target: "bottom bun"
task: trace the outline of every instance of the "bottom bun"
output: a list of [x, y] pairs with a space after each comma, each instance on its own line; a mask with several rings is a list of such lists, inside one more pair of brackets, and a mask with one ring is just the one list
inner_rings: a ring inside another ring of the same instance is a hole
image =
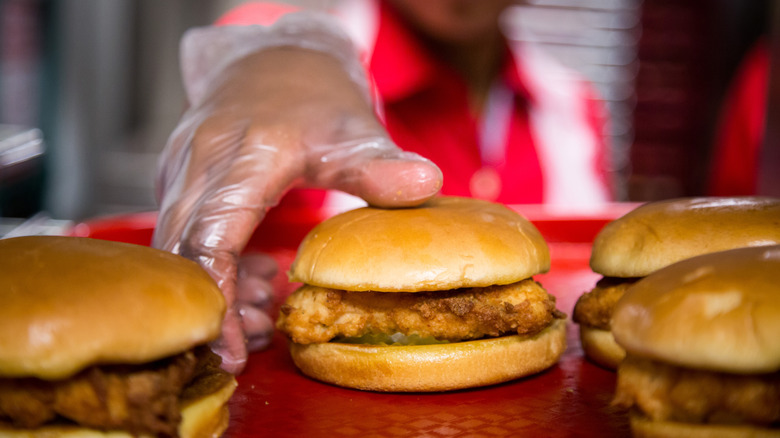
[[293, 361], [304, 374], [315, 379], [340, 386], [364, 390], [392, 392], [427, 392], [444, 391], [497, 384], [539, 372], [557, 363], [566, 348], [566, 320], [557, 319], [548, 327], [536, 335], [514, 335], [495, 338], [444, 344], [405, 346], [386, 346], [334, 343], [310, 344], [306, 345], [291, 343], [290, 348]]
[[626, 353], [624, 349], [617, 344], [611, 331], [597, 328], [580, 325], [580, 337], [582, 347], [586, 356], [597, 364], [615, 371], [625, 357]]
[[227, 429], [229, 422], [229, 413], [227, 404], [237, 386], [237, 381], [231, 375], [219, 389], [205, 396], [200, 397], [185, 404], [182, 409], [182, 420], [178, 427], [179, 437], [184, 438], [219, 437]]
[[[228, 427], [229, 415], [227, 404], [237, 386], [235, 378], [231, 377], [217, 390], [208, 394], [185, 403], [182, 409], [182, 419], [178, 429], [179, 438], [209, 438], [221, 436]], [[8, 438], [140, 438], [152, 437], [148, 435], [135, 435], [128, 432], [111, 430], [107, 431], [86, 428], [75, 425], [54, 425], [33, 429], [20, 429], [0, 424], [0, 437]]]
[[748, 425], [685, 423], [665, 421], [654, 421], [641, 415], [631, 412], [630, 421], [633, 436], [639, 438], [643, 437], [654, 438], [670, 438], [674, 437], [697, 438], [776, 438], [780, 437], [780, 430], [763, 428]]

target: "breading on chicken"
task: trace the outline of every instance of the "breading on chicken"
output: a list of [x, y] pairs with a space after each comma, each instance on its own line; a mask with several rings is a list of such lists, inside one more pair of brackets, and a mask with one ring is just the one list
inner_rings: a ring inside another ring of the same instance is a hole
[[510, 285], [460, 289], [451, 291], [407, 293], [401, 292], [352, 292], [305, 285], [291, 295], [281, 310], [277, 328], [290, 336], [295, 343], [304, 344], [327, 342], [337, 337], [360, 337], [366, 335], [399, 333], [444, 341], [460, 341], [507, 334], [534, 334], [549, 326], [555, 318], [566, 318], [555, 306], [555, 297], [549, 294], [535, 281], [528, 279]]
[[616, 303], [623, 295], [628, 287], [639, 280], [637, 278], [629, 278], [603, 277], [595, 286], [592, 290], [580, 296], [575, 305], [573, 313], [573, 321], [578, 324], [604, 330], [610, 330], [610, 322]]
[[748, 423], [760, 426], [777, 427], [780, 422], [780, 373], [743, 375], [683, 368], [639, 358], [629, 355], [620, 366], [614, 404], [626, 408], [633, 408], [655, 421], [671, 421], [693, 423], [720, 423], [737, 424]]
[[0, 377], [0, 424], [5, 422], [17, 427], [33, 429], [51, 423], [64, 424], [77, 424], [101, 430], [125, 430], [133, 434], [142, 434], [175, 438], [181, 417], [181, 403], [214, 391], [229, 375], [218, 368], [222, 360], [206, 347], [201, 347], [194, 351], [190, 351], [147, 365], [119, 365], [93, 366], [70, 378], [59, 381], [49, 381], [33, 378], [10, 379]]

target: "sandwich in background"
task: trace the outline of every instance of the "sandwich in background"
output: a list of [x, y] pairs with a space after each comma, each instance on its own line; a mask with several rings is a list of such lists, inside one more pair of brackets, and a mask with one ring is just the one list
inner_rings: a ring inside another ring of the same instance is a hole
[[347, 212], [327, 220], [315, 227], [302, 242], [290, 272], [291, 281], [305, 283], [283, 304], [276, 327], [289, 336], [291, 355], [297, 367], [307, 376], [332, 384], [365, 390], [403, 392], [416, 391], [442, 391], [500, 383], [542, 371], [556, 363], [565, 350], [565, 315], [556, 309], [555, 300], [532, 277], [549, 269], [549, 250], [540, 233], [530, 222], [505, 206], [468, 198], [438, 197], [417, 208], [385, 209], [367, 207]]
[[164, 251], [136, 245], [76, 237], [34, 236], [0, 240], [0, 431], [0, 436], [14, 437], [107, 435], [119, 437], [142, 436], [174, 436], [183, 437], [219, 436], [228, 426], [227, 402], [237, 385], [234, 377], [219, 368], [221, 361], [205, 344], [219, 336], [226, 305], [222, 294], [213, 279], [193, 261]]
[[632, 431], [637, 436], [690, 437], [749, 437], [780, 436], [780, 289], [780, 245], [737, 249], [703, 255], [679, 262], [649, 275], [630, 288], [616, 306], [612, 321], [612, 331], [617, 342], [628, 354], [617, 370], [617, 387], [614, 403], [630, 410]]
[[765, 197], [704, 197], [700, 198], [682, 198], [645, 204], [606, 225], [594, 240], [590, 261], [591, 270], [604, 276], [593, 290], [582, 295], [575, 305], [573, 319], [579, 325], [581, 342], [585, 353], [592, 361], [614, 370], [626, 354], [614, 341], [610, 322], [614, 307], [627, 288], [641, 278], [659, 269], [681, 260], [703, 254], [742, 247], [780, 244], [780, 199]]

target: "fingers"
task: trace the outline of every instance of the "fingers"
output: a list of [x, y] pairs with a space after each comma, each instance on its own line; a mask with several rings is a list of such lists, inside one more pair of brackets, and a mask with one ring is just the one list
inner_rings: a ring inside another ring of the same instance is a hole
[[443, 181], [441, 171], [431, 162], [412, 154], [404, 154], [404, 156], [391, 159], [375, 159], [364, 164], [363, 170], [355, 180], [345, 180], [342, 190], [352, 193], [365, 199], [369, 204], [380, 207], [402, 207], [418, 205], [435, 196], [441, 188]]
[[231, 306], [227, 311], [223, 321], [221, 337], [211, 344], [212, 350], [222, 358], [221, 368], [233, 374], [238, 374], [242, 372], [246, 364], [247, 358], [247, 348], [240, 315], [236, 308]]
[[238, 265], [239, 278], [246, 276], [247, 277], [256, 277], [271, 280], [278, 272], [279, 268], [278, 264], [274, 258], [268, 254], [257, 252], [243, 254]]
[[381, 207], [401, 207], [418, 205], [436, 195], [442, 186], [443, 178], [440, 169], [430, 161], [410, 152], [403, 152], [389, 140], [383, 137], [357, 140], [339, 145], [321, 156], [317, 162], [312, 166], [314, 183], [346, 192], [361, 197], [370, 204]]
[[264, 312], [259, 309], [248, 304], [244, 303], [239, 305], [239, 313], [242, 319], [242, 326], [246, 339], [246, 347], [249, 352], [255, 352], [267, 347], [271, 340], [274, 330], [274, 326], [270, 317]]
[[267, 280], [257, 277], [243, 277], [239, 276], [237, 281], [236, 288], [237, 301], [251, 304], [263, 309], [269, 309], [273, 303], [274, 297], [271, 283]]
[[266, 311], [270, 310], [274, 302], [274, 292], [271, 282], [278, 271], [278, 266], [275, 260], [270, 256], [266, 254], [258, 253], [243, 255], [239, 261], [236, 287], [236, 293], [238, 302], [251, 304], [259, 309]]

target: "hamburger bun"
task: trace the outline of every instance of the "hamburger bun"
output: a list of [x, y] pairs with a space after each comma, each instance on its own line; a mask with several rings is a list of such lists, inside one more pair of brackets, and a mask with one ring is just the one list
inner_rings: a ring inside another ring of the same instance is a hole
[[[168, 252], [142, 246], [86, 238], [53, 236], [32, 236], [0, 240], [0, 346], [0, 383], [34, 379], [48, 386], [66, 382], [93, 367], [142, 367], [185, 353], [219, 337], [226, 304], [220, 290], [210, 276], [195, 263]], [[226, 403], [236, 386], [235, 378], [215, 371], [211, 385], [194, 379], [188, 388], [190, 396], [181, 398], [182, 418], [179, 428], [180, 436], [200, 436], [207, 430], [210, 436], [219, 434], [226, 428]], [[0, 408], [0, 433], [4, 435], [45, 436], [50, 432], [101, 435], [103, 431], [60, 420], [31, 429], [10, 425]]]
[[768, 373], [780, 370], [780, 343], [777, 338], [780, 331], [780, 245], [767, 247], [743, 248], [709, 254], [685, 260], [656, 272], [634, 284], [617, 304], [612, 321], [612, 330], [617, 343], [629, 353], [684, 367], [734, 373]]
[[736, 249], [694, 257], [666, 267], [642, 279], [629, 289], [615, 308], [612, 329], [616, 341], [628, 354], [618, 369], [617, 403], [632, 410], [632, 428], [638, 436], [780, 436], [777, 425], [780, 420], [780, 395], [777, 385], [780, 380], [780, 344], [777, 340], [780, 324], [780, 245]]
[[602, 366], [612, 370], [616, 369], [625, 356], [625, 352], [615, 341], [611, 331], [589, 326], [580, 325], [580, 339], [584, 354], [596, 363]]
[[531, 336], [516, 335], [447, 344], [396, 346], [367, 345], [331, 342], [316, 344], [291, 344], [291, 352], [295, 364], [305, 374], [313, 378], [341, 386], [365, 390], [397, 392], [435, 392], [496, 384], [545, 370], [557, 362], [566, 346], [565, 320], [555, 320], [552, 325], [541, 332]]
[[681, 198], [644, 204], [605, 226], [594, 240], [590, 261], [590, 265], [593, 271], [608, 277], [642, 277], [675, 262], [698, 255], [742, 247], [771, 245], [780, 243], [780, 199], [767, 197], [700, 197], [696, 198]]
[[502, 205], [465, 198], [441, 197], [427, 203], [423, 208], [381, 209], [368, 207], [352, 210], [324, 221], [312, 230], [302, 241], [290, 271], [290, 280], [317, 286], [355, 291], [408, 292], [447, 290], [466, 287], [483, 287], [498, 284], [509, 284], [549, 270], [550, 258], [548, 247], [538, 230], [526, 219]]
[[[671, 264], [694, 256], [736, 248], [780, 244], [780, 199], [765, 197], [701, 197], [673, 199], [644, 204], [606, 225], [595, 238], [591, 252], [590, 265], [593, 271], [607, 277], [629, 279], [640, 278]], [[608, 326], [595, 326], [578, 310], [575, 306], [575, 320], [580, 325], [580, 337], [585, 354], [596, 363], [610, 369], [615, 369], [625, 355], [621, 348], [615, 341]], [[610, 312], [612, 309], [599, 309], [598, 312]], [[604, 306], [615, 304], [603, 302]]]
[[[325, 290], [323, 296], [339, 291], [380, 302], [377, 312], [384, 316], [394, 313], [393, 308], [425, 296], [433, 303], [439, 295], [471, 290], [476, 297], [484, 290], [513, 286], [549, 269], [550, 261], [547, 245], [538, 230], [520, 215], [501, 205], [467, 198], [438, 197], [419, 207], [390, 210], [367, 207], [343, 213], [320, 224], [302, 241], [290, 272], [290, 280], [306, 283], [297, 293], [319, 289]], [[334, 339], [326, 342], [290, 342], [291, 355], [297, 367], [309, 377], [345, 387], [376, 391], [442, 391], [500, 383], [542, 371], [556, 363], [566, 348], [565, 320], [558, 316], [532, 334], [511, 333], [443, 343], [413, 342], [409, 345], [393, 345]], [[276, 327], [289, 334], [292, 329], [284, 308]], [[470, 298], [463, 306], [469, 309], [478, 305]], [[423, 318], [440, 320], [434, 311]], [[524, 283], [531, 288], [541, 286]], [[417, 306], [405, 304], [405, 309]]]

